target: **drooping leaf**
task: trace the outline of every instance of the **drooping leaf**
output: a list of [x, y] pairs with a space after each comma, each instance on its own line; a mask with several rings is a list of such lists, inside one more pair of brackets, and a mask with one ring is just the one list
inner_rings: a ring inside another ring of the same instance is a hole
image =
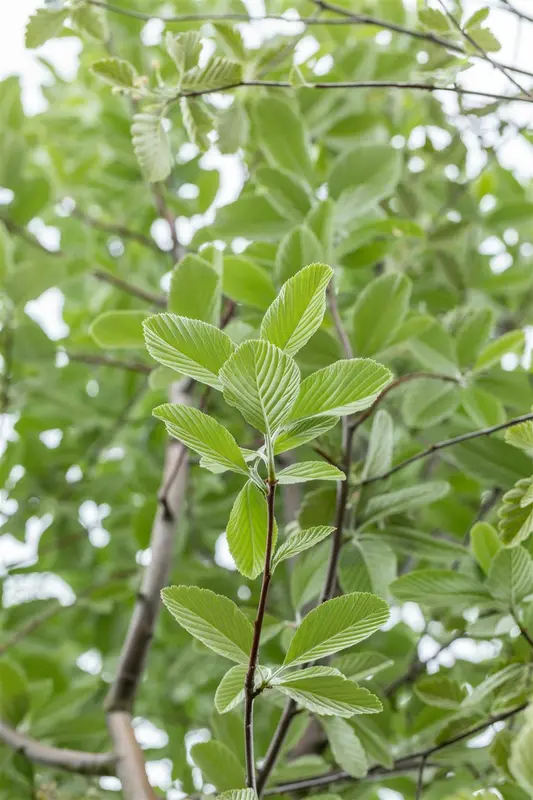
[[388, 597], [388, 586], [395, 579], [397, 571], [397, 563], [394, 553], [386, 542], [379, 536], [367, 536], [355, 539], [343, 547], [340, 558], [339, 567], [339, 579], [341, 587], [345, 592], [358, 591], [370, 592], [384, 599]]
[[314, 712], [325, 716], [332, 715], [342, 717], [350, 717], [355, 714], [376, 713], [382, 710], [382, 706], [378, 698], [368, 690], [360, 687], [354, 682], [347, 679], [336, 669], [329, 667], [310, 667], [303, 670], [291, 670], [284, 671], [277, 677], [269, 682], [278, 690], [289, 696], [299, 704]]
[[164, 404], [154, 409], [153, 413], [155, 417], [164, 421], [169, 434], [182, 441], [185, 445], [214, 463], [232, 471], [247, 475], [248, 471], [243, 455], [234, 438], [216, 419], [191, 406], [175, 404]]
[[206, 781], [212, 784], [219, 790], [225, 791], [236, 789], [244, 784], [244, 768], [232, 750], [223, 743], [213, 740], [197, 743], [191, 749], [191, 756], [196, 766], [200, 768]]
[[253, 634], [252, 626], [241, 610], [230, 600], [209, 590], [193, 586], [172, 586], [162, 590], [162, 601], [182, 627], [208, 647], [223, 656], [241, 664], [248, 664]]
[[217, 389], [222, 388], [218, 373], [234, 351], [235, 347], [229, 337], [217, 328], [206, 323], [171, 314], [165, 313], [152, 316], [144, 324], [144, 334], [148, 351], [160, 363], [192, 378]]
[[208, 135], [213, 129], [214, 125], [214, 121], [213, 117], [205, 103], [192, 97], [181, 97], [179, 104], [182, 117], [183, 125], [187, 133], [192, 144], [196, 145], [201, 151], [206, 151], [211, 145]]
[[[267, 503], [264, 495], [256, 485], [249, 481], [240, 492], [233, 505], [228, 522], [226, 531], [228, 544], [232, 556], [240, 572], [246, 577], [254, 579], [262, 572], [265, 564], [265, 556], [267, 533]], [[274, 547], [278, 529], [274, 526]]]
[[260, 340], [250, 340], [240, 346], [220, 370], [220, 377], [226, 402], [240, 411], [248, 423], [268, 436], [274, 433], [283, 423], [290, 413], [298, 394], [300, 379], [298, 367], [292, 358], [270, 343]]
[[325, 415], [347, 415], [368, 407], [384, 387], [388, 384], [392, 377], [390, 371], [381, 365], [369, 359], [353, 359], [339, 361], [311, 375], [302, 382], [298, 398], [292, 410], [291, 420], [296, 420]]
[[279, 484], [291, 484], [305, 482], [315, 480], [326, 480], [341, 481], [346, 480], [346, 475], [336, 467], [324, 461], [311, 461], [309, 462], [298, 462], [287, 467], [278, 472], [276, 476]]
[[325, 730], [334, 759], [343, 770], [353, 777], [360, 778], [366, 775], [368, 768], [365, 752], [359, 739], [350, 725], [341, 718], [327, 718], [320, 721]]
[[281, 562], [309, 549], [323, 540], [333, 532], [336, 528], [325, 526], [319, 526], [311, 528], [293, 533], [280, 545], [274, 556], [272, 566], [273, 569]]
[[487, 587], [494, 598], [506, 607], [512, 610], [529, 594], [533, 593], [533, 561], [530, 555], [524, 547], [518, 546], [501, 549], [494, 557], [491, 563], [488, 575]]
[[293, 423], [288, 423], [276, 438], [274, 448], [275, 454], [279, 454], [295, 448], [304, 444], [324, 434], [328, 431], [339, 421], [339, 417], [332, 417], [325, 416], [315, 419], [312, 418]]
[[132, 142], [141, 169], [148, 181], [153, 182], [163, 181], [170, 174], [172, 166], [172, 158], [168, 138], [161, 115], [156, 111], [146, 111], [136, 113], [133, 118], [132, 129]]
[[367, 638], [387, 621], [390, 610], [385, 602], [372, 594], [355, 592], [323, 603], [307, 615], [298, 628], [286, 654], [284, 664], [294, 666], [329, 655], [351, 646]]
[[525, 684], [527, 680], [527, 666], [519, 663], [511, 663], [491, 674], [475, 687], [473, 691], [464, 699], [462, 705], [466, 708], [479, 708], [483, 702], [490, 698], [496, 691], [500, 692], [503, 687], [507, 687], [511, 695], [519, 693], [521, 688], [525, 688]]
[[350, 726], [354, 729], [362, 744], [368, 756], [373, 760], [387, 768], [391, 768], [393, 764], [392, 747], [386, 736], [374, 720], [366, 718], [361, 720], [355, 715], [350, 721]]

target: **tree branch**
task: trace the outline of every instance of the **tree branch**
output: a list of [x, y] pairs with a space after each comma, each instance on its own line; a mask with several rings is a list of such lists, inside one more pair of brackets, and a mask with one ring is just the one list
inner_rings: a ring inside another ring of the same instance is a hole
[[439, 451], [458, 444], [495, 433], [533, 419], [533, 413], [529, 413], [500, 424], [494, 426], [460, 435], [434, 444], [422, 451], [401, 462], [386, 472], [366, 479], [359, 482], [354, 485], [356, 489], [376, 482], [384, 480], [414, 463], [431, 455]]
[[86, 213], [75, 207], [71, 213], [72, 217], [97, 230], [114, 235], [122, 239], [128, 239], [136, 242], [149, 249], [161, 254], [161, 250], [156, 243], [156, 242], [146, 235], [120, 224], [108, 223], [98, 219]]
[[88, 775], [107, 775], [114, 774], [116, 762], [116, 756], [112, 753], [92, 753], [54, 747], [43, 744], [36, 740], [20, 733], [4, 722], [0, 720], [0, 741], [23, 755], [29, 760], [47, 767]]
[[151, 184], [152, 193], [157, 211], [160, 217], [166, 221], [169, 227], [172, 243], [172, 247], [171, 252], [174, 263], [180, 262], [184, 255], [184, 249], [179, 241], [176, 229], [176, 220], [169, 208], [166, 202], [164, 192], [164, 185], [160, 183]]
[[67, 355], [70, 361], [74, 362], [120, 369], [146, 374], [150, 374], [153, 370], [149, 365], [141, 362], [129, 361], [125, 361], [104, 355], [89, 353], [74, 353], [67, 350]]
[[115, 711], [108, 715], [108, 727], [115, 746], [117, 760], [116, 765], [116, 771], [122, 785], [123, 796], [129, 800], [158, 800], [156, 795], [148, 781], [143, 753], [135, 737], [130, 714], [125, 711]]

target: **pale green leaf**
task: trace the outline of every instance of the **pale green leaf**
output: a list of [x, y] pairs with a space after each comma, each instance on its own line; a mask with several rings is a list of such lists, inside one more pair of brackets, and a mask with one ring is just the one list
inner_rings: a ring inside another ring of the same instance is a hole
[[217, 326], [220, 318], [221, 297], [222, 293], [221, 284], [221, 278], [209, 263], [199, 256], [188, 254], [173, 269], [170, 282], [168, 302], [168, 311], [180, 316], [203, 321]]
[[136, 71], [132, 64], [125, 60], [117, 58], [107, 58], [94, 62], [91, 66], [91, 70], [101, 79], [115, 87], [126, 89], [134, 89], [138, 76]]
[[240, 411], [248, 423], [260, 431], [269, 436], [281, 426], [290, 413], [298, 395], [300, 380], [299, 369], [292, 358], [273, 345], [262, 340], [250, 340], [239, 347], [222, 368], [219, 373], [226, 402]]
[[313, 712], [322, 715], [332, 715], [342, 717], [350, 717], [355, 714], [376, 713], [382, 711], [382, 704], [376, 696], [366, 689], [360, 687], [354, 682], [349, 680], [334, 668], [316, 666], [305, 669], [285, 671], [270, 682], [276, 689], [289, 696], [299, 704]]
[[276, 253], [275, 276], [278, 284], [283, 283], [298, 272], [302, 264], [311, 264], [320, 262], [324, 255], [324, 250], [316, 234], [305, 224], [292, 229], [282, 240]]
[[435, 321], [432, 325], [415, 338], [409, 340], [409, 348], [415, 358], [422, 366], [431, 371], [457, 377], [459, 373], [455, 342], [451, 335], [440, 323]]
[[168, 433], [202, 456], [224, 468], [247, 475], [248, 471], [243, 455], [234, 438], [216, 419], [191, 406], [175, 404], [163, 404], [154, 409], [153, 415], [165, 422]]
[[255, 791], [251, 789], [242, 789], [240, 790], [236, 790], [224, 792], [217, 796], [217, 800], [257, 800], [257, 795]]
[[236, 302], [246, 304], [263, 310], [267, 309], [275, 296], [275, 291], [269, 274], [261, 267], [249, 259], [242, 256], [229, 255], [224, 257], [223, 266], [223, 286], [225, 295]]
[[488, 574], [492, 561], [502, 546], [496, 530], [493, 526], [485, 522], [477, 522], [473, 526], [470, 532], [470, 540], [473, 553], [478, 563], [486, 574]]
[[111, 311], [102, 313], [91, 325], [89, 332], [98, 345], [103, 348], [142, 348], [144, 343], [143, 338], [143, 324], [148, 316], [144, 311]]
[[333, 756], [337, 764], [346, 772], [353, 777], [360, 778], [366, 775], [368, 768], [365, 752], [359, 739], [350, 725], [344, 720], [340, 718], [328, 718], [320, 721], [325, 730]]
[[463, 367], [471, 366], [475, 361], [481, 349], [489, 338], [493, 325], [494, 315], [491, 308], [472, 309], [466, 316], [457, 332], [457, 353], [459, 364]]
[[527, 680], [528, 670], [527, 665], [519, 663], [510, 663], [503, 668], [492, 674], [475, 687], [473, 691], [465, 698], [462, 704], [464, 708], [479, 708], [482, 702], [483, 702], [497, 691], [500, 692], [503, 686], [512, 695], [520, 691], [520, 687]]
[[76, 29], [80, 32], [99, 42], [106, 42], [109, 35], [109, 29], [104, 15], [102, 9], [85, 4], [77, 8], [73, 8], [70, 14], [70, 19]]
[[327, 526], [318, 526], [293, 533], [280, 545], [274, 556], [272, 564], [273, 570], [281, 562], [311, 548], [323, 540], [333, 532], [335, 528]]
[[312, 174], [312, 168], [308, 136], [304, 126], [304, 121], [298, 112], [296, 103], [290, 103], [278, 96], [271, 95], [261, 97], [257, 102], [253, 110], [253, 116], [255, 123], [261, 151], [272, 164], [295, 174], [309, 179]]
[[372, 651], [363, 651], [339, 657], [332, 662], [332, 666], [336, 668], [350, 679], [357, 681], [372, 677], [389, 668], [394, 664], [393, 660], [380, 653]]
[[487, 581], [487, 587], [493, 597], [507, 608], [513, 610], [525, 597], [533, 592], [533, 561], [530, 555], [524, 547], [520, 546], [504, 548], [497, 553], [491, 563]]
[[416, 693], [423, 702], [429, 705], [444, 709], [449, 709], [454, 710], [459, 708], [465, 697], [465, 690], [461, 688], [459, 682], [448, 677], [439, 675], [426, 676], [417, 682], [414, 687]]
[[193, 745], [190, 752], [191, 757], [195, 765], [201, 769], [205, 781], [212, 784], [219, 790], [225, 791], [241, 787], [244, 783], [244, 768], [237, 757], [230, 748], [221, 742], [211, 740]]
[[480, 371], [485, 370], [499, 363], [504, 355], [511, 352], [513, 353], [522, 354], [525, 342], [525, 335], [523, 330], [514, 330], [506, 333], [488, 343], [483, 349], [479, 355], [474, 365], [474, 371]]
[[505, 431], [505, 441], [509, 444], [525, 451], [531, 455], [533, 455], [533, 419], [514, 426], [513, 426]]
[[385, 473], [391, 468], [394, 442], [393, 423], [392, 418], [388, 412], [382, 409], [378, 409], [374, 416], [370, 436], [367, 452], [361, 478], [363, 480]]
[[204, 322], [166, 313], [151, 316], [144, 324], [144, 332], [147, 348], [151, 356], [162, 364], [203, 383], [218, 389], [222, 388], [218, 375], [219, 371], [235, 349], [229, 337], [217, 328]]
[[337, 201], [336, 216], [338, 221], [348, 224], [353, 223], [354, 216], [361, 216], [376, 206], [378, 202], [392, 193], [401, 177], [402, 165], [402, 156], [400, 152], [385, 144], [359, 144], [351, 150], [340, 155], [333, 165], [328, 180], [330, 195]]
[[227, 713], [239, 705], [243, 701], [245, 692], [244, 685], [248, 667], [239, 664], [232, 667], [223, 677], [216, 691], [214, 700], [217, 711], [221, 714]]
[[275, 454], [279, 454], [295, 448], [312, 440], [322, 435], [331, 429], [338, 421], [339, 417], [329, 417], [325, 416], [315, 419], [312, 418], [289, 424], [281, 432], [276, 438], [274, 448]]
[[403, 602], [415, 602], [425, 606], [444, 608], [454, 604], [458, 607], [469, 605], [487, 604], [490, 597], [488, 590], [481, 582], [472, 576], [450, 570], [422, 569], [403, 575], [391, 584], [390, 589], [393, 595]]
[[198, 61], [202, 47], [200, 32], [192, 30], [175, 35], [167, 31], [165, 39], [165, 46], [168, 53], [174, 62], [178, 71], [180, 85], [185, 71], [195, 67]]
[[214, 126], [214, 122], [212, 114], [204, 102], [195, 98], [181, 97], [179, 104], [182, 117], [183, 125], [189, 137], [190, 141], [198, 147], [202, 152], [208, 150], [211, 144], [208, 135]]
[[357, 591], [365, 591], [373, 593], [380, 597], [387, 598], [389, 584], [396, 578], [397, 568], [396, 556], [386, 542], [379, 536], [361, 537], [344, 546], [341, 552], [339, 567], [339, 578], [342, 589], [346, 592]]
[[402, 412], [406, 425], [411, 428], [429, 428], [450, 417], [455, 411], [459, 403], [459, 394], [456, 385], [449, 382], [445, 382], [432, 379], [421, 379], [412, 382], [406, 386], [403, 397]]
[[221, 22], [212, 23], [225, 50], [234, 58], [238, 61], [245, 62], [247, 57], [246, 50], [242, 35], [239, 29], [235, 26]]
[[371, 356], [384, 349], [391, 340], [405, 317], [408, 310], [411, 292], [411, 282], [406, 276], [400, 273], [387, 273], [373, 280], [359, 293], [353, 310], [352, 329], [352, 339], [356, 355], [362, 356]]
[[468, 552], [464, 546], [458, 542], [450, 541], [445, 538], [440, 538], [435, 535], [402, 526], [388, 524], [385, 528], [379, 531], [379, 536], [397, 552], [410, 556], [415, 553], [420, 558], [432, 561], [449, 563], [454, 560], [464, 557]]
[[222, 154], [231, 154], [236, 152], [240, 147], [244, 148], [247, 144], [250, 132], [250, 121], [246, 110], [242, 102], [235, 98], [233, 104], [225, 111], [217, 115], [217, 129], [218, 135], [217, 146]]
[[318, 597], [323, 587], [326, 574], [329, 554], [329, 542], [322, 542], [315, 547], [304, 553], [295, 561], [290, 577], [290, 588], [291, 604], [295, 610], [299, 610]]
[[370, 406], [379, 393], [390, 381], [392, 377], [391, 372], [383, 366], [370, 359], [339, 360], [329, 366], [312, 374], [302, 381], [298, 398], [292, 410], [291, 419], [296, 420], [325, 415], [347, 415], [364, 409]]
[[301, 222], [311, 207], [310, 196], [305, 186], [298, 177], [288, 172], [272, 167], [263, 166], [256, 171], [255, 178], [259, 185], [264, 189], [273, 205], [277, 208], [280, 213], [289, 216], [296, 222]]
[[240, 84], [242, 80], [242, 64], [224, 57], [212, 56], [204, 67], [195, 67], [186, 71], [183, 76], [181, 86], [181, 90], [185, 92], [192, 92], [213, 91], [219, 89], [234, 87]]
[[132, 130], [132, 142], [141, 170], [148, 181], [153, 182], [163, 181], [170, 174], [172, 165], [172, 158], [168, 139], [161, 116], [157, 111], [151, 112], [137, 112], [133, 117]]
[[333, 274], [331, 267], [320, 264], [313, 264], [302, 269], [284, 284], [279, 294], [267, 311], [261, 325], [261, 338], [265, 339], [291, 355], [299, 351], [308, 341], [322, 323], [326, 306], [326, 288]]
[[449, 490], [449, 484], [444, 481], [434, 481], [397, 490], [372, 497], [366, 505], [362, 519], [366, 526], [390, 515], [399, 514], [423, 506], [427, 506], [445, 496]]
[[[469, 31], [469, 34], [478, 46], [482, 48], [486, 52], [498, 52], [501, 48], [501, 44], [493, 33], [488, 28], [478, 28]], [[477, 53], [477, 48], [474, 49]]]
[[[265, 496], [255, 484], [249, 481], [240, 492], [233, 505], [228, 522], [226, 531], [229, 550], [241, 574], [251, 579], [255, 578], [264, 570], [267, 532], [267, 505]], [[273, 547], [277, 536], [277, 529], [274, 525]]]
[[530, 757], [533, 749], [533, 716], [531, 706], [526, 710], [525, 717], [525, 721], [522, 727], [514, 738], [511, 745], [511, 753], [508, 764], [510, 770], [519, 785], [529, 797], [533, 796], [533, 759]]
[[294, 635], [285, 658], [284, 664], [294, 666], [329, 655], [351, 646], [367, 638], [387, 621], [390, 612], [385, 602], [372, 594], [355, 592], [324, 602], [305, 617]]
[[418, 18], [423, 25], [433, 31], [444, 33], [449, 32], [450, 25], [445, 14], [437, 9], [427, 7], [419, 9], [418, 14]]
[[51, 9], [39, 8], [30, 17], [26, 27], [25, 40], [25, 44], [28, 49], [34, 49], [39, 47], [50, 39], [59, 34], [69, 13], [69, 9]]
[[359, 737], [368, 756], [373, 760], [387, 768], [392, 768], [394, 760], [393, 755], [393, 748], [391, 744], [387, 739], [384, 733], [374, 720], [366, 718], [364, 720], [354, 716], [349, 723]]
[[254, 629], [244, 614], [231, 600], [212, 591], [194, 586], [172, 586], [162, 590], [161, 596], [166, 607], [184, 629], [215, 652], [240, 664], [248, 664]]
[[527, 539], [533, 531], [533, 478], [525, 478], [517, 481], [514, 487], [503, 496], [501, 506], [498, 511], [499, 523], [498, 527], [501, 540], [506, 545], [516, 545]]
[[292, 484], [305, 482], [315, 480], [327, 480], [342, 481], [346, 479], [346, 474], [333, 465], [323, 461], [312, 461], [310, 462], [299, 462], [292, 464], [278, 472], [276, 476], [279, 484]]

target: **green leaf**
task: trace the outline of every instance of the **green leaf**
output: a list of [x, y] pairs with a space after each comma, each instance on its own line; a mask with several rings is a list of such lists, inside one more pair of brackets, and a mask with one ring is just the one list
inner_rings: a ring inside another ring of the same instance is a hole
[[243, 665], [235, 665], [223, 677], [215, 693], [215, 706], [219, 714], [227, 713], [239, 705], [244, 699], [245, 692], [244, 685], [248, 667]]
[[160, 113], [156, 111], [151, 112], [145, 111], [134, 114], [131, 128], [133, 147], [142, 171], [146, 179], [151, 182], [163, 181], [170, 174], [172, 166], [172, 158], [167, 134], [164, 128], [163, 121]]
[[369, 442], [366, 456], [361, 478], [363, 480], [385, 473], [390, 469], [392, 462], [394, 439], [392, 418], [389, 413], [382, 409], [378, 409], [373, 419]]
[[353, 149], [340, 155], [333, 165], [328, 180], [330, 196], [337, 200], [336, 215], [338, 221], [348, 224], [353, 222], [354, 217], [360, 217], [376, 206], [378, 202], [392, 194], [401, 176], [402, 164], [402, 154], [388, 145], [380, 144], [361, 144]]
[[[240, 492], [233, 505], [228, 522], [226, 531], [229, 549], [239, 571], [246, 577], [254, 579], [262, 572], [265, 564], [265, 556], [267, 532], [267, 503], [264, 495], [256, 485], [249, 481]], [[277, 528], [274, 526], [274, 547], [277, 536]]]
[[505, 441], [509, 444], [525, 451], [529, 454], [533, 456], [533, 419], [507, 429], [505, 432]]
[[333, 532], [336, 528], [327, 526], [318, 526], [293, 533], [281, 544], [274, 556], [272, 564], [272, 569], [274, 569], [283, 561], [311, 548], [323, 540]]
[[389, 769], [392, 768], [394, 760], [392, 753], [393, 749], [382, 731], [375, 721], [367, 718], [363, 720], [353, 717], [349, 724], [353, 728], [360, 739], [366, 752], [371, 759]]
[[323, 247], [314, 232], [306, 225], [300, 225], [289, 232], [281, 242], [276, 254], [275, 275], [278, 284], [283, 283], [296, 274], [302, 264], [311, 264], [320, 262], [324, 255]]
[[216, 594], [209, 590], [193, 586], [172, 586], [162, 590], [161, 594], [163, 603], [183, 628], [215, 652], [240, 664], [248, 664], [253, 635], [253, 628], [241, 610], [229, 598]]
[[267, 309], [275, 296], [275, 291], [270, 277], [266, 271], [249, 259], [241, 256], [228, 255], [224, 257], [223, 276], [223, 282], [224, 294], [231, 299], [239, 303], [243, 303], [263, 310]]
[[482, 428], [500, 424], [506, 421], [506, 414], [504, 406], [499, 399], [476, 386], [472, 385], [461, 389], [460, 394], [461, 405], [476, 426]]
[[449, 32], [450, 28], [450, 25], [445, 14], [438, 10], [433, 8], [422, 8], [418, 10], [418, 18], [423, 25], [431, 30], [443, 33]]
[[452, 383], [429, 379], [421, 379], [412, 382], [406, 386], [403, 397], [402, 412], [405, 422], [408, 427], [425, 429], [434, 426], [451, 416], [455, 411], [459, 403], [459, 395], [457, 387]]
[[518, 480], [514, 487], [503, 496], [501, 506], [498, 512], [499, 518], [499, 531], [501, 539], [504, 545], [516, 545], [527, 539], [533, 531], [533, 495], [532, 491], [533, 483], [532, 477]]
[[302, 664], [334, 653], [351, 646], [367, 638], [387, 621], [390, 612], [385, 602], [372, 594], [355, 592], [324, 602], [305, 617], [294, 635], [284, 661], [285, 666]]
[[235, 347], [229, 337], [217, 328], [204, 322], [165, 313], [152, 316], [144, 324], [144, 334], [147, 348], [151, 356], [162, 364], [216, 389], [222, 388], [218, 375], [219, 371], [234, 351]]
[[295, 448], [312, 440], [322, 435], [335, 426], [339, 419], [338, 417], [329, 417], [325, 416], [317, 419], [308, 419], [286, 425], [284, 429], [276, 438], [274, 446], [274, 453], [279, 454]]
[[493, 526], [485, 522], [477, 522], [473, 526], [470, 532], [470, 540], [473, 553], [478, 563], [486, 574], [488, 574], [492, 561], [502, 546], [496, 530]]
[[494, 557], [489, 570], [487, 582], [487, 587], [492, 596], [506, 608], [513, 610], [525, 597], [533, 592], [533, 561], [529, 553], [521, 545], [514, 547], [501, 549]]
[[114, 311], [104, 312], [94, 320], [90, 327], [89, 333], [98, 345], [103, 348], [142, 348], [144, 344], [143, 333], [143, 324], [148, 317], [144, 311], [131, 311]]
[[493, 33], [488, 28], [477, 28], [469, 31], [469, 35], [473, 38], [477, 45], [487, 52], [498, 52], [501, 48], [501, 44]]
[[260, 167], [255, 174], [255, 178], [260, 186], [265, 190], [270, 200], [280, 213], [291, 217], [296, 222], [300, 222], [310, 209], [310, 197], [303, 183], [294, 174], [272, 167]]
[[5, 277], [12, 272], [14, 263], [13, 252], [14, 254], [14, 245], [10, 235], [5, 226], [0, 221], [0, 278], [5, 280]]
[[284, 284], [279, 294], [267, 311], [261, 325], [261, 338], [265, 339], [291, 355], [295, 354], [306, 344], [322, 323], [326, 306], [326, 288], [333, 274], [333, 270], [324, 264], [313, 264], [302, 269]]
[[163, 404], [154, 409], [153, 415], [165, 422], [168, 433], [205, 458], [224, 468], [246, 475], [248, 471], [243, 455], [234, 438], [216, 419], [191, 406], [175, 404]]
[[[191, 757], [196, 766], [201, 769], [205, 781], [212, 784], [219, 790], [225, 791], [238, 788], [244, 784], [244, 768], [232, 750], [221, 742], [210, 740], [211, 741], [196, 743], [191, 749]], [[242, 795], [241, 791], [234, 794]]]
[[525, 720], [522, 727], [514, 738], [511, 745], [511, 754], [508, 764], [510, 770], [520, 787], [530, 796], [533, 794], [533, 761], [531, 758], [531, 754], [533, 746], [533, 718], [531, 706], [529, 706], [524, 714]]
[[225, 57], [213, 56], [204, 67], [195, 67], [186, 71], [183, 76], [181, 86], [182, 92], [192, 92], [213, 91], [218, 89], [234, 87], [240, 84], [243, 78], [242, 65]]
[[240, 790], [228, 791], [218, 795], [216, 800], [257, 800], [257, 795], [254, 790], [250, 789], [242, 789]]
[[374, 676], [394, 665], [394, 661], [383, 654], [371, 651], [364, 651], [356, 653], [345, 655], [334, 660], [332, 665], [347, 677], [352, 680], [357, 681]]
[[328, 480], [341, 481], [346, 480], [346, 475], [336, 467], [326, 462], [320, 461], [312, 461], [310, 462], [298, 462], [287, 467], [278, 472], [276, 476], [279, 484], [292, 484], [316, 480]]
[[483, 702], [497, 691], [499, 691], [505, 686], [509, 694], [513, 695], [519, 692], [521, 687], [525, 688], [524, 684], [527, 680], [528, 674], [528, 669], [526, 665], [518, 663], [512, 663], [507, 665], [502, 669], [490, 675], [474, 688], [474, 689], [463, 701], [463, 708], [479, 708]]
[[185, 72], [195, 67], [198, 61], [202, 47], [200, 32], [192, 30], [175, 35], [167, 31], [165, 39], [165, 46], [168, 54], [175, 64], [178, 71], [180, 86]]
[[125, 60], [117, 58], [107, 58], [94, 62], [91, 66], [91, 71], [107, 83], [111, 84], [112, 86], [124, 89], [131, 89], [135, 88], [138, 75], [132, 64]]
[[369, 407], [382, 389], [390, 382], [392, 375], [388, 369], [370, 359], [339, 360], [331, 365], [314, 373], [302, 381], [297, 401], [292, 410], [291, 420], [296, 420], [325, 415], [333, 415], [344, 416]]
[[434, 481], [378, 495], [370, 499], [364, 510], [363, 521], [367, 525], [385, 517], [405, 512], [423, 506], [427, 506], [445, 496], [449, 490], [449, 484], [443, 481]]
[[180, 316], [203, 321], [217, 326], [220, 318], [221, 292], [221, 281], [220, 277], [210, 264], [202, 258], [189, 253], [173, 269], [170, 284], [168, 302], [168, 311]]
[[493, 366], [499, 364], [504, 355], [511, 352], [514, 353], [522, 354], [525, 343], [525, 335], [523, 330], [514, 330], [506, 333], [490, 342], [483, 349], [479, 355], [474, 365], [474, 370], [477, 372], [488, 369]]
[[87, 35], [91, 38], [99, 42], [104, 42], [108, 39], [109, 32], [105, 16], [100, 8], [92, 7], [87, 4], [77, 8], [73, 8], [70, 14], [70, 18], [76, 29]]
[[410, 556], [416, 553], [419, 558], [433, 561], [449, 563], [450, 561], [464, 557], [468, 551], [460, 543], [455, 542], [413, 529], [402, 526], [388, 524], [384, 529], [379, 532], [379, 537], [385, 541], [396, 551]]
[[376, 713], [382, 711], [382, 706], [378, 698], [366, 689], [360, 687], [354, 682], [349, 680], [334, 668], [317, 666], [304, 669], [284, 671], [277, 677], [270, 681], [271, 685], [314, 713], [327, 716], [351, 717], [355, 714]]
[[261, 340], [250, 340], [239, 347], [222, 368], [219, 373], [226, 402], [240, 411], [248, 423], [270, 437], [282, 424], [290, 413], [298, 394], [300, 379], [298, 367], [292, 358], [273, 345]]
[[30, 17], [26, 27], [25, 40], [25, 44], [28, 49], [34, 49], [39, 47], [50, 39], [59, 34], [69, 13], [69, 9], [60, 9], [56, 10], [40, 8]]
[[388, 586], [395, 579], [397, 568], [396, 558], [392, 550], [380, 536], [372, 536], [353, 540], [342, 548], [339, 567], [339, 578], [342, 589], [346, 592], [355, 591], [369, 591], [385, 599], [388, 595]]
[[465, 692], [457, 681], [447, 677], [438, 675], [433, 675], [424, 677], [415, 684], [414, 689], [419, 698], [426, 704], [440, 708], [455, 710], [459, 708], [465, 697]]
[[[398, 273], [388, 273], [373, 280], [359, 293], [353, 310], [352, 331], [352, 341], [357, 355], [366, 356], [374, 355], [384, 349], [391, 340], [408, 312], [411, 290], [411, 282], [405, 275]], [[383, 313], [383, 309], [387, 309], [387, 313]]]
[[10, 660], [3, 658], [0, 662], [0, 718], [14, 726], [18, 726], [28, 712], [30, 707], [30, 698], [27, 681], [23, 672], [19, 666]]
[[217, 145], [222, 154], [231, 154], [236, 152], [240, 148], [246, 147], [250, 133], [250, 121], [244, 105], [235, 98], [233, 104], [225, 111], [217, 116], [217, 130], [218, 134]]
[[214, 129], [214, 120], [212, 115], [205, 103], [199, 100], [193, 98], [181, 97], [179, 103], [183, 125], [191, 142], [197, 146], [202, 151], [208, 150], [211, 144], [208, 134]]
[[214, 223], [207, 228], [199, 231], [199, 239], [195, 237], [193, 244], [205, 241], [212, 241], [216, 239], [230, 240], [236, 237], [242, 237], [253, 240], [277, 240], [286, 233], [291, 226], [291, 221], [278, 212], [265, 196], [253, 194], [240, 196], [236, 201], [218, 209]]
[[216, 32], [223, 45], [232, 57], [241, 62], [245, 62], [247, 57], [246, 51], [241, 32], [234, 26], [224, 23], [213, 23]]
[[390, 585], [390, 589], [393, 595], [403, 602], [409, 601], [419, 603], [424, 606], [442, 608], [454, 603], [458, 608], [469, 604], [473, 605], [486, 604], [490, 596], [484, 585], [472, 576], [449, 570], [429, 569], [423, 569], [401, 576]]
[[467, 315], [459, 327], [457, 334], [457, 353], [459, 364], [463, 367], [471, 366], [476, 360], [481, 349], [488, 339], [490, 335], [493, 325], [494, 315], [492, 309], [489, 308], [473, 309]]
[[326, 733], [333, 756], [337, 764], [352, 777], [359, 778], [366, 776], [368, 768], [365, 752], [359, 739], [350, 725], [341, 718], [321, 719], [321, 724]]
[[459, 375], [456, 353], [455, 343], [451, 336], [440, 323], [434, 322], [433, 325], [415, 338], [409, 341], [409, 348], [418, 362], [427, 369], [433, 372], [438, 372], [455, 377]]
[[312, 167], [307, 133], [304, 127], [304, 122], [296, 109], [298, 104], [290, 104], [278, 96], [263, 96], [258, 100], [253, 110], [253, 117], [261, 151], [272, 164], [290, 172], [308, 179], [312, 174]]

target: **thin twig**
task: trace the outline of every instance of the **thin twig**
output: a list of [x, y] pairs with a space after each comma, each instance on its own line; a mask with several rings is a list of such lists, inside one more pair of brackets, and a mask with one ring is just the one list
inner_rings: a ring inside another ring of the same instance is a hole
[[137, 231], [131, 229], [121, 224], [104, 222], [86, 213], [75, 207], [71, 213], [72, 217], [97, 230], [114, 235], [122, 239], [134, 241], [149, 249], [161, 254], [161, 250], [153, 239]]
[[396, 465], [386, 472], [363, 480], [353, 485], [356, 489], [376, 482], [384, 480], [414, 463], [446, 448], [468, 441], [495, 433], [533, 419], [533, 413], [529, 413], [497, 425], [464, 434], [433, 444], [426, 449], [403, 461]]
[[174, 263], [178, 262], [183, 258], [184, 250], [179, 240], [176, 228], [176, 219], [167, 204], [164, 192], [164, 184], [159, 183], [151, 184], [151, 188], [155, 206], [160, 217], [166, 221], [169, 227], [172, 243], [172, 247], [171, 252]]
[[126, 361], [118, 359], [105, 355], [89, 353], [80, 353], [67, 351], [67, 355], [70, 361], [74, 362], [120, 369], [146, 374], [152, 373], [152, 367], [141, 362], [131, 361]]

